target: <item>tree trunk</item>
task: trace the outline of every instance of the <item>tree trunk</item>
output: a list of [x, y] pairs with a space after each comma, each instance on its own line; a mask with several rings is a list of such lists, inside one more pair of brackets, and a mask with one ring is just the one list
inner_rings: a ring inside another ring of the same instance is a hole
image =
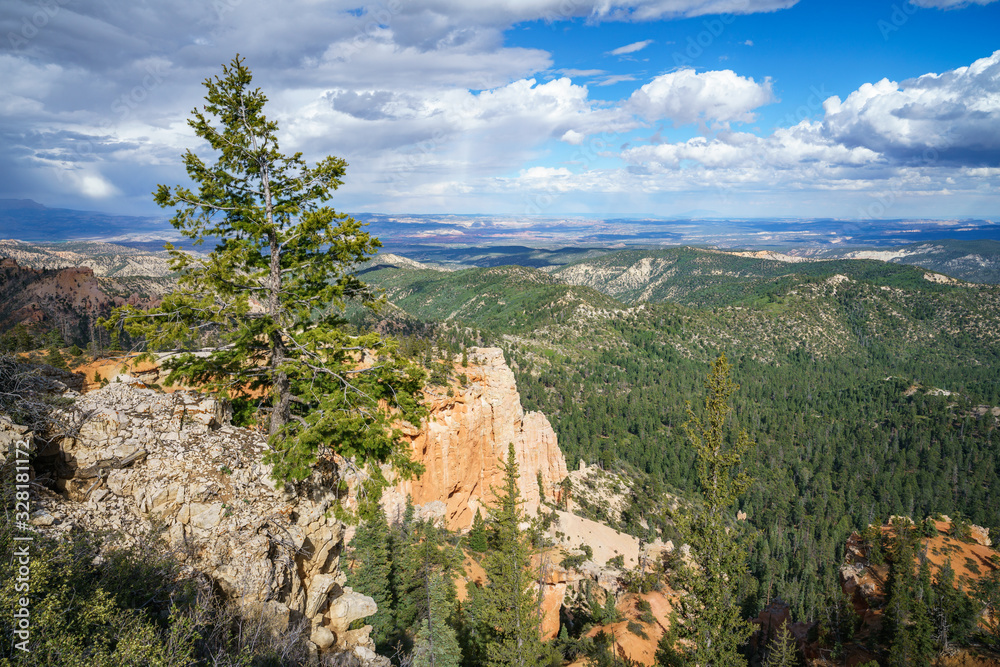
[[[267, 311], [275, 330], [270, 333], [271, 371], [273, 379], [272, 389], [273, 393], [269, 434], [273, 436], [282, 430], [289, 420], [291, 399], [291, 392], [289, 378], [281, 368], [286, 358], [285, 347], [278, 324], [280, 320], [280, 296], [281, 278], [280, 255], [277, 233], [273, 228], [269, 233], [270, 257]], [[268, 197], [267, 214], [270, 219], [270, 202]]]

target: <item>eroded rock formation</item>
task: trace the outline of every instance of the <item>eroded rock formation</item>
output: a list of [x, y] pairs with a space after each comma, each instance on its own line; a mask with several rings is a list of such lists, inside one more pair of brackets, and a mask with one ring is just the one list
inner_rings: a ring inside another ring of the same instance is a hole
[[[533, 514], [539, 504], [541, 491], [549, 498], [557, 497], [560, 483], [568, 473], [564, 456], [558, 446], [556, 436], [547, 418], [539, 412], [524, 413], [513, 373], [504, 360], [502, 350], [495, 348], [472, 348], [468, 353], [468, 367], [455, 363], [455, 375], [466, 375], [466, 381], [451, 389], [453, 396], [428, 394], [427, 401], [432, 413], [420, 428], [412, 427], [403, 430], [411, 445], [414, 459], [420, 461], [427, 469], [419, 479], [401, 482], [396, 487], [397, 493], [385, 496], [390, 515], [397, 511], [409, 493], [415, 505], [429, 507], [431, 513], [442, 515], [450, 529], [464, 529], [472, 525], [476, 511], [493, 500], [491, 488], [500, 486], [503, 480], [502, 461], [506, 459], [509, 442], [514, 444], [520, 476], [520, 490], [526, 512]], [[540, 491], [538, 484], [539, 476], [544, 488]]]
[[[67, 391], [76, 400], [61, 416], [74, 427], [37, 454], [36, 464], [54, 475], [56, 491], [41, 498], [33, 521], [41, 530], [58, 534], [76, 526], [120, 532], [126, 541], [142, 539], [154, 523], [165, 526], [165, 537], [186, 564], [210, 576], [228, 597], [266, 611], [280, 627], [306, 620], [316, 650], [349, 651], [369, 665], [383, 664], [369, 637], [370, 627], [350, 631], [351, 623], [377, 611], [373, 599], [348, 588], [339, 558], [351, 531], [331, 512], [337, 473], [349, 467], [334, 456], [295, 492], [277, 490], [262, 459], [267, 440], [261, 433], [231, 426], [226, 405], [192, 391], [158, 392], [130, 376], [122, 374], [103, 387], [82, 395]], [[543, 494], [554, 499], [568, 470], [550, 423], [541, 413], [524, 413], [513, 375], [499, 349], [471, 349], [467, 367], [455, 361], [454, 373], [461, 383], [426, 396], [431, 415], [419, 426], [404, 425], [414, 457], [427, 468], [421, 479], [401, 482], [386, 497], [388, 510], [402, 508], [408, 493], [425, 514], [441, 516], [452, 530], [469, 527], [477, 509], [494, 499], [491, 489], [503, 483], [501, 464], [513, 442], [520, 471], [520, 491], [528, 512], [534, 513]], [[547, 635], [555, 634], [568, 573], [551, 563], [545, 581]], [[342, 478], [353, 490], [360, 479], [347, 475]]]

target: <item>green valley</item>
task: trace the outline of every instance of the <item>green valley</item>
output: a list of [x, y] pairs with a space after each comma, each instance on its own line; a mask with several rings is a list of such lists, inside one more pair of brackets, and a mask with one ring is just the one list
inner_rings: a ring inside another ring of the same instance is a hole
[[520, 266], [445, 272], [382, 267], [364, 274], [367, 281], [384, 289], [391, 306], [379, 316], [383, 325], [431, 339], [452, 353], [477, 342], [501, 345], [514, 369], [525, 406], [549, 414], [571, 469], [581, 460], [643, 480], [619, 527], [646, 539], [671, 535], [655, 497], [664, 490], [694, 494], [693, 456], [684, 441], [685, 403], [699, 397], [709, 363], [722, 351], [733, 361], [737, 420], [758, 444], [746, 470], [757, 480], [741, 503], [754, 544], [749, 560], [760, 585], [748, 604], [756, 611], [775, 594], [790, 602], [794, 619], [818, 619], [840, 595], [837, 570], [847, 534], [892, 514], [958, 513], [983, 526], [1000, 526], [1000, 510], [989, 496], [1000, 480], [997, 450], [1000, 396], [1000, 287], [951, 281], [915, 267], [865, 260], [787, 263], [686, 248], [658, 251], [625, 251], [570, 264], [549, 274]]

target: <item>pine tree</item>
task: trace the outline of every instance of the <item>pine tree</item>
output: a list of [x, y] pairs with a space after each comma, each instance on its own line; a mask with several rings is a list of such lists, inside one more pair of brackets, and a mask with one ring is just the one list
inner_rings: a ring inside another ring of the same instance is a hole
[[47, 353], [45, 359], [45, 363], [56, 368], [65, 370], [69, 370], [69, 366], [62, 355], [60, 351], [56, 346], [52, 345], [47, 349]]
[[479, 636], [486, 662], [491, 667], [535, 667], [541, 659], [542, 649], [540, 637], [539, 598], [540, 594], [535, 585], [537, 578], [531, 567], [531, 551], [528, 536], [519, 526], [524, 520], [517, 481], [519, 477], [514, 446], [510, 442], [506, 461], [502, 466], [504, 477], [503, 487], [494, 490], [496, 498], [490, 512], [491, 548], [483, 563], [487, 581], [483, 589], [476, 589], [473, 610], [479, 625]]
[[479, 510], [477, 509], [472, 526], [468, 534], [467, 544], [469, 549], [479, 553], [485, 553], [488, 548], [488, 535], [485, 523]]
[[[929, 666], [932, 655], [932, 627], [928, 609], [923, 597], [924, 583], [914, 573], [914, 554], [911, 528], [901, 522], [893, 524], [895, 531], [893, 542], [888, 598], [886, 603], [883, 624], [883, 635], [889, 645], [888, 664], [894, 667], [914, 666]], [[926, 583], [929, 587], [929, 570], [926, 574]]]
[[779, 628], [775, 636], [768, 645], [768, 655], [764, 663], [764, 667], [795, 667], [798, 663], [798, 659], [796, 642], [794, 637], [788, 628], [787, 623], [783, 623]]
[[977, 623], [977, 605], [968, 595], [955, 587], [955, 572], [947, 560], [944, 565], [938, 572], [937, 579], [933, 584], [934, 596], [934, 606], [932, 612], [935, 642], [941, 651], [947, 652], [952, 644], [963, 644], [975, 628]]
[[[220, 76], [205, 80], [207, 104], [187, 122], [196, 135], [207, 142], [218, 159], [210, 164], [188, 150], [182, 160], [196, 188], [158, 186], [154, 199], [161, 207], [177, 209], [170, 223], [197, 245], [210, 240], [211, 251], [201, 257], [169, 247], [171, 268], [178, 277], [178, 287], [149, 312], [128, 305], [115, 310], [103, 325], [143, 342], [147, 353], [166, 350], [178, 352], [164, 362], [168, 383], [187, 382], [230, 398], [254, 399], [267, 394], [271, 451], [266, 458], [277, 481], [302, 480], [310, 474], [318, 455], [332, 448], [358, 463], [390, 461], [403, 473], [416, 471], [393, 423], [401, 416], [418, 423], [423, 374], [395, 354], [394, 344], [375, 333], [351, 335], [341, 315], [348, 301], [374, 307], [377, 296], [358, 279], [354, 267], [371, 257], [382, 244], [363, 230], [363, 225], [325, 204], [342, 182], [347, 164], [341, 158], [327, 157], [310, 167], [300, 153], [285, 155], [278, 150], [278, 125], [263, 114], [267, 96], [251, 86], [252, 74], [238, 55]], [[358, 364], [365, 351], [375, 351], [377, 363]], [[208, 355], [193, 352], [211, 345]]]
[[393, 584], [397, 629], [401, 633], [408, 631], [411, 635], [417, 631], [428, 614], [428, 581], [434, 575], [441, 575], [442, 595], [449, 606], [453, 605], [456, 595], [452, 575], [460, 566], [460, 558], [453, 547], [442, 539], [441, 530], [429, 521], [411, 521], [405, 530], [393, 527]]
[[713, 365], [705, 386], [704, 417], [697, 416], [689, 406], [685, 432], [696, 454], [697, 472], [704, 501], [703, 507], [693, 510], [693, 515], [678, 516], [678, 527], [684, 539], [690, 546], [693, 565], [680, 564], [672, 581], [674, 587], [687, 593], [680, 598], [680, 613], [675, 616], [676, 638], [686, 640], [687, 647], [661, 645], [661, 655], [672, 664], [695, 664], [701, 667], [724, 667], [747, 664], [740, 650], [752, 632], [752, 625], [742, 618], [740, 604], [742, 589], [751, 582], [746, 562], [746, 551], [735, 528], [726, 521], [737, 498], [745, 492], [751, 481], [745, 473], [736, 471], [753, 444], [744, 430], [739, 430], [733, 442], [727, 442], [726, 434], [731, 408], [729, 400], [738, 387], [730, 378], [730, 366], [723, 354]]
[[982, 637], [995, 649], [1000, 649], [1000, 569], [995, 569], [979, 579], [975, 586], [976, 597], [981, 601], [983, 609], [983, 615], [985, 630]]
[[348, 546], [353, 548], [352, 562], [347, 575], [348, 583], [353, 589], [372, 598], [377, 603], [378, 611], [365, 620], [372, 626], [371, 636], [381, 651], [390, 644], [396, 626], [390, 579], [392, 564], [390, 558], [390, 531], [384, 512], [378, 502], [381, 495], [381, 489], [374, 483], [365, 484], [368, 495], [358, 510], [362, 520]]
[[416, 634], [413, 656], [413, 667], [457, 667], [461, 662], [461, 653], [455, 630], [447, 622], [449, 607], [446, 583], [441, 573], [428, 571], [425, 575], [426, 614]]

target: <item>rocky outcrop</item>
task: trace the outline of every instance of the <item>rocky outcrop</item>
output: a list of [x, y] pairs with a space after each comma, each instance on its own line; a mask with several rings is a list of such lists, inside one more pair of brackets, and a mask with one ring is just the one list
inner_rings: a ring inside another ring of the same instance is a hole
[[471, 525], [477, 510], [493, 500], [492, 487], [499, 487], [503, 479], [501, 463], [507, 457], [508, 443], [514, 443], [520, 477], [520, 491], [527, 513], [533, 514], [539, 505], [542, 492], [549, 498], [557, 498], [560, 483], [568, 473], [564, 456], [559, 449], [556, 436], [547, 418], [539, 412], [524, 413], [513, 373], [504, 360], [502, 350], [495, 348], [473, 348], [468, 351], [468, 367], [455, 363], [455, 376], [465, 376], [465, 381], [450, 389], [452, 396], [429, 394], [426, 399], [431, 413], [421, 427], [408, 427], [403, 430], [410, 443], [413, 458], [424, 465], [426, 471], [419, 479], [400, 482], [394, 494], [386, 494], [387, 509], [391, 515], [399, 510], [409, 494], [415, 505], [422, 506], [443, 517], [450, 529], [465, 529]]
[[[956, 525], [948, 516], [939, 515], [932, 523], [934, 529], [929, 533], [922, 531], [916, 541], [913, 552], [928, 563], [931, 576], [936, 579], [946, 566], [954, 573], [956, 586], [967, 591], [971, 590], [981, 578], [998, 569], [1000, 554], [991, 547], [987, 529], [971, 524]], [[891, 539], [897, 529], [916, 530], [914, 522], [908, 517], [893, 516], [879, 528], [883, 544], [882, 549], [875, 549], [865, 536], [855, 532], [848, 537], [844, 560], [839, 570], [842, 589], [852, 601], [855, 610], [863, 619], [861, 633], [873, 636], [881, 629], [883, 608], [887, 600], [890, 566], [884, 562], [884, 556], [875, 560], [871, 555], [885, 550], [884, 541]]]
[[[60, 495], [49, 494], [40, 499], [33, 521], [42, 530], [57, 534], [77, 526], [119, 532], [125, 541], [141, 539], [154, 523], [165, 527], [164, 536], [184, 563], [210, 576], [228, 597], [268, 613], [280, 631], [305, 619], [311, 625], [310, 638], [317, 650], [351, 652], [366, 665], [389, 664], [374, 654], [369, 627], [350, 631], [351, 623], [376, 612], [374, 600], [345, 586], [346, 577], [339, 565], [346, 527], [329, 512], [335, 486], [319, 471], [295, 494], [275, 488], [268, 467], [261, 462], [267, 439], [262, 434], [231, 426], [225, 406], [213, 399], [187, 391], [165, 394], [148, 389], [125, 375], [105, 387], [79, 397], [62, 415], [73, 426], [71, 435], [56, 439], [36, 458], [36, 465], [54, 474]], [[326, 477], [336, 464], [328, 461]]]
[[[351, 631], [352, 623], [377, 611], [373, 599], [349, 588], [339, 560], [350, 529], [331, 515], [337, 479], [355, 489], [358, 475], [339, 475], [349, 467], [336, 457], [320, 463], [317, 473], [295, 492], [276, 489], [262, 460], [267, 441], [263, 434], [231, 426], [226, 405], [203, 395], [183, 390], [167, 393], [151, 390], [134, 376], [120, 375], [105, 386], [82, 395], [70, 390], [76, 401], [61, 417], [73, 427], [37, 454], [36, 465], [53, 475], [55, 491], [41, 498], [33, 522], [43, 531], [57, 534], [78, 527], [112, 531], [137, 542], [156, 524], [164, 527], [165, 539], [187, 565], [210, 576], [228, 597], [265, 611], [280, 628], [308, 620], [310, 640], [317, 650], [350, 652], [367, 664], [381, 664], [369, 636], [370, 626]], [[493, 499], [491, 488], [501, 484], [508, 443], [514, 443], [520, 474], [520, 491], [528, 512], [534, 513], [543, 494], [554, 499], [568, 470], [550, 423], [541, 413], [524, 413], [512, 373], [499, 349], [472, 349], [467, 367], [455, 362], [453, 375], [462, 382], [427, 395], [430, 416], [419, 426], [403, 425], [407, 441], [426, 471], [420, 479], [402, 481], [385, 497], [390, 516], [404, 505], [407, 494], [427, 514], [440, 516], [454, 529], [470, 526], [476, 510]], [[559, 608], [571, 577], [555, 565], [544, 580], [550, 635], [558, 628]]]
[[170, 279], [137, 278], [121, 279], [99, 278], [89, 266], [52, 269], [27, 268], [18, 264], [14, 259], [7, 257], [0, 264], [0, 333], [19, 324], [40, 330], [57, 329], [67, 341], [87, 342], [93, 333], [90, 328], [97, 317], [106, 315], [112, 308], [128, 304], [144, 308], [158, 304]]

